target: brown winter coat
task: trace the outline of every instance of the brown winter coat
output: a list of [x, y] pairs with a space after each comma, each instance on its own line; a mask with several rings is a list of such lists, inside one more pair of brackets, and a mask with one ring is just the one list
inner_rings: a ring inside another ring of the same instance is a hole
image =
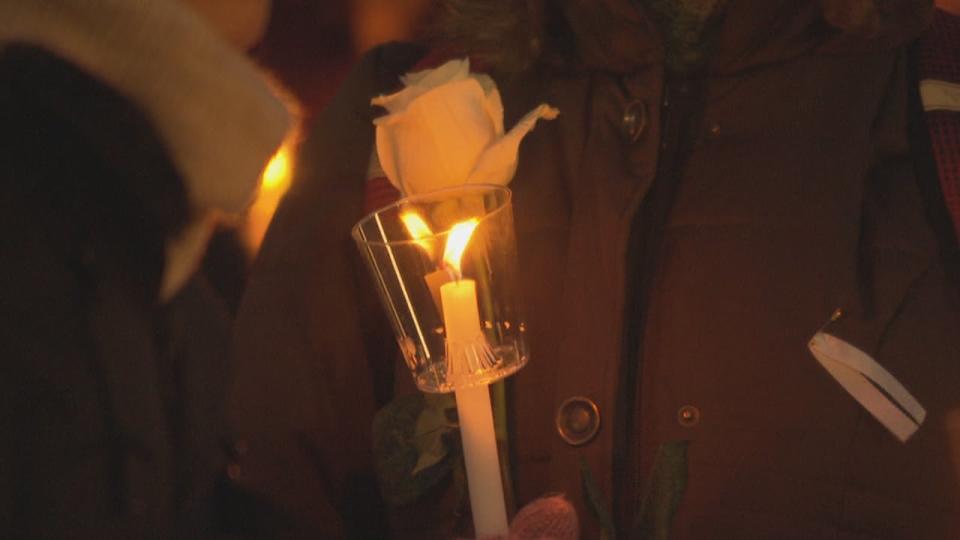
[[[669, 538], [823, 538], [944, 539], [960, 537], [960, 323], [956, 293], [947, 287], [911, 166], [907, 133], [907, 79], [903, 44], [917, 33], [924, 17], [899, 17], [899, 26], [861, 37], [835, 30], [823, 19], [818, 2], [731, 2], [716, 53], [704, 77], [669, 81], [662, 68], [663, 51], [654, 28], [639, 12], [609, 0], [573, 13], [583, 27], [604, 19], [596, 13], [613, 8], [626, 30], [607, 34], [574, 29], [584, 55], [573, 70], [538, 67], [499, 80], [509, 125], [541, 100], [560, 108], [560, 119], [540, 125], [524, 142], [513, 190], [531, 363], [509, 382], [515, 479], [519, 504], [548, 492], [565, 492], [578, 507], [586, 538], [598, 538], [599, 524], [584, 503], [579, 464], [585, 459], [625, 538], [660, 444], [687, 440], [687, 483]], [[394, 346], [349, 239], [349, 227], [361, 217], [365, 169], [373, 138], [369, 97], [396, 88], [396, 78], [420, 57], [415, 48], [387, 47], [366, 57], [304, 145], [298, 183], [281, 208], [267, 238], [239, 320], [236, 418], [251, 440], [247, 482], [335, 536], [375, 531], [373, 501], [363, 500], [370, 472], [369, 427], [373, 411], [389, 397]], [[897, 441], [834, 381], [806, 349], [810, 337], [823, 328], [868, 352], [906, 386], [928, 410], [926, 422], [905, 445]], [[589, 443], [574, 448], [556, 435], [556, 408], [571, 396], [585, 396], [599, 406], [601, 429]], [[642, 104], [647, 122], [635, 140], [622, 131], [624, 111], [633, 102]], [[267, 410], [243, 405], [270, 400]], [[845, 316], [828, 321], [838, 307]]]
[[0, 533], [4, 539], [105, 539], [234, 538], [238, 523], [227, 523], [228, 503], [239, 502], [226, 480], [230, 441], [223, 415], [228, 370], [229, 316], [221, 300], [203, 278], [197, 276], [167, 304], [158, 300], [164, 261], [164, 238], [176, 233], [189, 217], [184, 183], [151, 122], [138, 106], [77, 66], [48, 51], [25, 44], [5, 45], [0, 53], [0, 220], [5, 237], [0, 246]]

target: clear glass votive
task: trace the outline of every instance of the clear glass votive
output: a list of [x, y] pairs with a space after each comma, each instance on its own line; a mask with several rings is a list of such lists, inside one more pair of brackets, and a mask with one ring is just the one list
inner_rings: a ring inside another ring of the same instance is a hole
[[424, 391], [441, 393], [490, 383], [513, 373], [526, 364], [528, 355], [524, 338], [525, 328], [519, 305], [516, 246], [510, 190], [502, 186], [482, 185], [465, 185], [405, 198], [369, 214], [354, 227], [352, 234], [364, 258], [391, 323], [404, 358], [419, 388]]

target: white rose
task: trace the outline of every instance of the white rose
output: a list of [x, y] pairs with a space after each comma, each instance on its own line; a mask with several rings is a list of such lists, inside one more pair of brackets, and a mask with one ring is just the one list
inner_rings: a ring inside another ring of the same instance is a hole
[[467, 183], [508, 184], [516, 169], [520, 142], [540, 118], [554, 119], [558, 110], [543, 103], [522, 118], [508, 133], [504, 133], [502, 101], [494, 81], [487, 75], [470, 73], [468, 59], [450, 61], [437, 68], [408, 74], [401, 78], [406, 88], [394, 94], [373, 98], [372, 104], [384, 107], [389, 113], [376, 119], [376, 147], [380, 165], [391, 183], [406, 196]]

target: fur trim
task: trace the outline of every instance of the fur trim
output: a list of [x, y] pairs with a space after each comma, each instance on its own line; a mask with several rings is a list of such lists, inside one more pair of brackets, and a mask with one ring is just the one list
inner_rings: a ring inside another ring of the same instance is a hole
[[[930, 0], [821, 0], [823, 7], [824, 17], [831, 25], [852, 35], [864, 38], [875, 38], [886, 32], [891, 28], [916, 19], [919, 14], [930, 15], [932, 3]], [[925, 21], [930, 22], [928, 16]]]
[[[535, 61], [567, 65], [582, 62], [592, 66], [615, 70], [628, 69], [651, 51], [637, 47], [635, 36], [649, 29], [650, 21], [646, 20], [642, 0], [492, 0], [481, 2], [469, 0], [444, 0], [445, 11], [440, 20], [440, 37], [459, 46], [461, 52], [490, 65], [494, 70], [513, 71], [527, 67]], [[931, 0], [808, 0], [810, 5], [823, 10], [823, 20], [852, 37], [868, 39], [889, 39], [898, 43], [902, 34], [909, 34], [929, 21], [932, 5]]]
[[160, 300], [169, 300], [192, 275], [204, 253], [211, 229], [211, 216], [218, 213], [235, 214], [243, 212], [252, 201], [264, 166], [284, 139], [292, 123], [291, 115], [270, 89], [259, 70], [192, 10], [173, 0], [32, 0], [16, 2], [0, 2], [0, 46], [17, 42], [45, 49], [64, 59], [109, 86], [142, 109], [160, 137], [182, 178], [195, 221], [166, 240], [166, 256]]
[[540, 17], [542, 10], [539, 6], [542, 2], [523, 0], [491, 0], [480, 2], [473, 0], [444, 0], [439, 18], [438, 38], [446, 43], [453, 43], [454, 54], [468, 54], [475, 63], [483, 69], [488, 67], [498, 71], [511, 72], [522, 70], [534, 62], [541, 55], [543, 38]]
[[203, 21], [198, 15], [175, 0], [30, 0], [18, 2], [0, 2], [0, 43], [23, 43], [38, 46], [65, 58], [141, 107], [155, 126], [183, 177], [192, 206], [197, 210], [218, 209], [228, 213], [239, 213], [251, 202], [263, 167], [279, 146], [292, 123], [291, 116], [268, 88], [257, 68]]

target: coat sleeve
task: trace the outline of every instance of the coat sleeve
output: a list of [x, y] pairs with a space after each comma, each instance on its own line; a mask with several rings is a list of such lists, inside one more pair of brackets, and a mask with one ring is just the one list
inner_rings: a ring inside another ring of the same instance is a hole
[[[236, 379], [231, 393], [229, 417], [242, 445], [240, 487], [265, 500], [296, 523], [290, 536], [387, 538], [385, 519], [373, 472], [370, 431], [374, 412], [390, 393], [396, 348], [350, 235], [351, 226], [361, 218], [365, 173], [373, 140], [371, 100], [420, 56], [414, 47], [396, 45], [375, 50], [357, 65], [301, 146], [293, 186], [274, 217], [253, 270], [237, 319], [235, 346]], [[275, 537], [276, 531], [264, 531], [267, 537]]]
[[942, 511], [954, 528], [960, 526], [960, 440], [960, 294], [956, 270], [931, 218], [930, 204], [939, 203], [924, 196], [924, 183], [937, 180], [917, 173], [913, 153], [919, 150], [907, 139], [908, 107], [904, 106], [910, 84], [916, 83], [904, 76], [904, 61], [892, 73], [893, 80], [873, 130], [875, 144], [873, 165], [863, 191], [856, 293], [849, 304], [853, 308], [828, 331], [859, 345], [897, 379], [925, 409], [926, 414], [913, 438], [903, 447], [878, 429], [875, 441], [862, 434], [865, 453], [889, 444], [889, 457], [901, 473], [884, 476], [880, 485], [868, 485], [877, 480], [862, 472], [870, 468], [865, 459], [848, 470], [852, 478], [863, 473], [862, 485], [878, 493], [909, 494], [916, 502]]

